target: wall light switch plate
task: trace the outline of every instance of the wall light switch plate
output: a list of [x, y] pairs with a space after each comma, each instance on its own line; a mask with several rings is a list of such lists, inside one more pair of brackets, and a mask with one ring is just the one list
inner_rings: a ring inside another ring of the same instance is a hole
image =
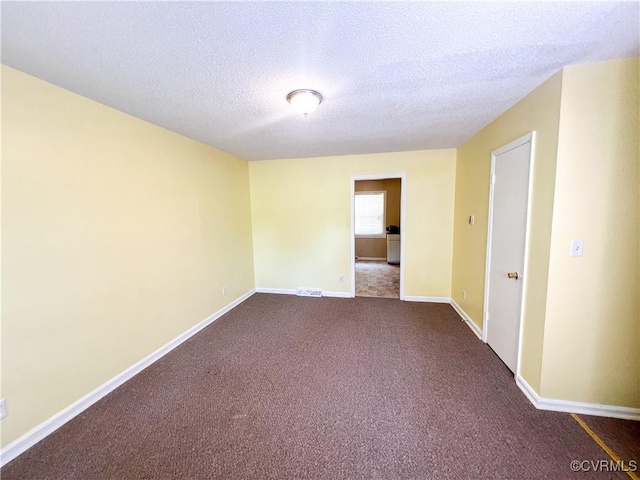
[[7, 415], [7, 412], [6, 403], [5, 399], [1, 399], [0, 402], [0, 419], [4, 419]]
[[581, 257], [583, 256], [584, 248], [584, 240], [572, 240], [571, 245], [571, 251], [570, 256], [575, 257]]
[[468, 223], [473, 226], [475, 222], [475, 220], [474, 215], [470, 215], [468, 219]]

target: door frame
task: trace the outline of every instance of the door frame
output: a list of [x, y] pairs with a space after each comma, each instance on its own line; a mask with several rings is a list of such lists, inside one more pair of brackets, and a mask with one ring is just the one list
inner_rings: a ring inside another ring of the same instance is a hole
[[484, 296], [482, 340], [487, 344], [488, 330], [490, 320], [488, 316], [490, 289], [491, 256], [494, 201], [495, 169], [496, 157], [500, 155], [530, 142], [531, 144], [529, 164], [528, 188], [525, 231], [524, 262], [522, 277], [523, 281], [522, 288], [522, 294], [518, 324], [518, 339], [515, 377], [517, 378], [520, 374], [523, 333], [523, 320], [526, 303], [526, 291], [528, 283], [528, 266], [530, 250], [530, 240], [531, 206], [532, 202], [536, 131], [532, 131], [493, 151], [491, 155], [490, 187], [487, 232], [487, 242], [485, 276], [485, 287]]
[[381, 174], [361, 175], [351, 176], [350, 182], [351, 222], [350, 252], [351, 256], [350, 260], [351, 270], [351, 297], [355, 298], [356, 289], [355, 270], [355, 182], [365, 180], [375, 180], [396, 179], [401, 179], [400, 221], [401, 234], [400, 243], [400, 289], [399, 296], [400, 300], [405, 300], [405, 256], [406, 234], [406, 173], [398, 173], [396, 174]]

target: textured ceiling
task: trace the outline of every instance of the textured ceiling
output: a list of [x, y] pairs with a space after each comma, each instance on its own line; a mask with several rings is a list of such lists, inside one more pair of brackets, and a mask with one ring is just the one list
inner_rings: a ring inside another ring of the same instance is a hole
[[[250, 160], [457, 147], [565, 65], [639, 55], [639, 3], [511, 2], [371, 2], [228, 2], [2, 2], [2, 63], [128, 113]], [[325, 99], [316, 112], [303, 119], [286, 101], [287, 92], [300, 88], [317, 89]]]

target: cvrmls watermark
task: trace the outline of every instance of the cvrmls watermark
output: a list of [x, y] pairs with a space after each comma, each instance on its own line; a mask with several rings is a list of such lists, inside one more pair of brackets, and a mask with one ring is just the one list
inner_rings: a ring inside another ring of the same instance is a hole
[[573, 460], [570, 464], [571, 470], [575, 472], [586, 472], [590, 471], [595, 472], [634, 472], [638, 471], [638, 462], [635, 460], [630, 460], [627, 462], [620, 460], [616, 461], [612, 460]]

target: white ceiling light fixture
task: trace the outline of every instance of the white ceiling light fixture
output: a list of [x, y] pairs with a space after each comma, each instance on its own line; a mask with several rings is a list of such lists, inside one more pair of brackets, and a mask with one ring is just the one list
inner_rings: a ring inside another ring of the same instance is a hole
[[[427, 2], [386, 2], [295, 2], [296, 9], [286, 2], [192, 2], [187, 10], [182, 2], [119, 2], [118, 9], [107, 2], [2, 2], [2, 42], [0, 63], [106, 105], [247, 160], [261, 160], [457, 148], [566, 65], [597, 62], [639, 55], [640, 2], [595, 2], [535, 1], [523, 9], [519, 2]], [[329, 91], [329, 104], [304, 117], [286, 103], [288, 88], [314, 88]], [[244, 39], [234, 44], [232, 56], [226, 49], [204, 47], [229, 44], [231, 37]], [[122, 51], [132, 45], [140, 47], [128, 50], [127, 61], [122, 62]], [[518, 61], [505, 59], [506, 47]], [[165, 33], [164, 42], [158, 42], [158, 30]], [[433, 52], [434, 38], [442, 49]], [[346, 98], [335, 101], [337, 91]], [[336, 48], [348, 44], [349, 50]]]
[[309, 89], [299, 89], [291, 92], [286, 96], [287, 100], [292, 106], [306, 117], [310, 113], [316, 110], [318, 106], [322, 101], [323, 97], [319, 92]]

